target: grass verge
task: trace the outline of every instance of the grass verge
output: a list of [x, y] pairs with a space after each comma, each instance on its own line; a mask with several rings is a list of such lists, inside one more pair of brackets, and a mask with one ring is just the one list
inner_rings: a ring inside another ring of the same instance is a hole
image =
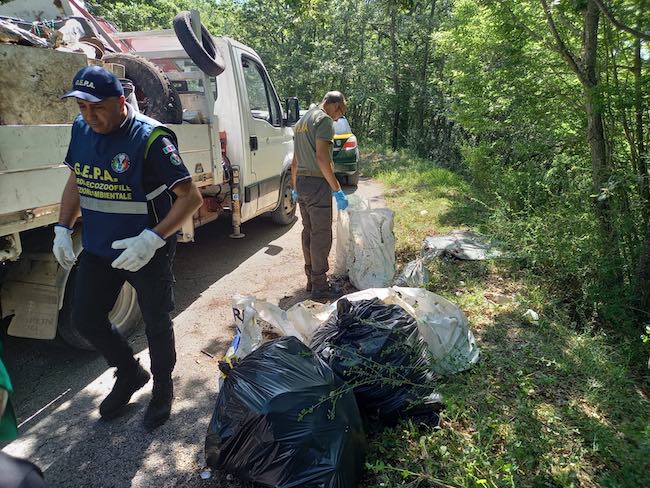
[[[365, 486], [562, 487], [650, 487], [650, 406], [647, 374], [640, 369], [638, 338], [625, 339], [572, 322], [563, 304], [561, 290], [554, 290], [517, 262], [473, 262], [440, 260], [431, 266], [432, 278], [427, 288], [458, 304], [466, 312], [482, 353], [481, 362], [468, 372], [443, 379], [439, 387], [446, 404], [442, 429], [434, 430], [426, 425], [403, 421], [397, 427], [371, 432]], [[398, 259], [403, 263], [415, 256], [424, 237], [457, 229], [484, 231], [489, 209], [473, 198], [469, 184], [453, 173], [404, 153], [377, 152], [364, 153], [363, 175], [373, 177], [386, 186], [387, 205], [394, 209]], [[539, 312], [540, 320], [534, 322], [523, 318], [528, 308]]]

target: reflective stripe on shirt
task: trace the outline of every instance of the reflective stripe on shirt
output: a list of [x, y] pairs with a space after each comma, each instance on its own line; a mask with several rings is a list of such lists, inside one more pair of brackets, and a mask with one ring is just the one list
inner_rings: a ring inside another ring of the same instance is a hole
[[161, 194], [167, 189], [167, 185], [163, 184], [151, 192], [146, 195], [146, 200], [152, 200]]
[[114, 201], [102, 200], [82, 195], [80, 198], [80, 206], [85, 209], [104, 213], [121, 214], [135, 214], [148, 215], [148, 210], [147, 203], [145, 202]]

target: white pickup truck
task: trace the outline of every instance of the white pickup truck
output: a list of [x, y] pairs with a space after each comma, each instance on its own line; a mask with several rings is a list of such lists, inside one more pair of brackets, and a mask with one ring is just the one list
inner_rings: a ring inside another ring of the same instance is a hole
[[[111, 32], [108, 41], [117, 53], [106, 53], [103, 59], [111, 69], [125, 69], [121, 75], [135, 84], [133, 96], [144, 113], [156, 117], [155, 109], [162, 104], [162, 116], [169, 115], [173, 123], [166, 124], [177, 134], [181, 154], [204, 198], [204, 204], [182, 228], [179, 237], [180, 242], [193, 242], [195, 228], [215, 220], [224, 210], [232, 214], [233, 238], [243, 237], [241, 223], [268, 212], [277, 224], [287, 225], [295, 219], [295, 205], [291, 199], [289, 169], [293, 151], [293, 127], [299, 115], [298, 101], [292, 97], [281, 104], [263, 62], [253, 49], [231, 39], [212, 37], [205, 29], [198, 35], [197, 18], [186, 11], [175, 18], [174, 30], [123, 33]], [[73, 346], [89, 347], [70, 323], [70, 295], [76, 271], [67, 272], [58, 265], [51, 254], [52, 226], [58, 219], [58, 204], [69, 170], [63, 163], [70, 137], [70, 123], [38, 123], [39, 114], [30, 114], [30, 123], [5, 122], [0, 111], [0, 184], [0, 316], [10, 321], [7, 333], [15, 336], [53, 340], [57, 334]], [[30, 63], [31, 57], [46, 65], [56, 64], [53, 56], [82, 56], [81, 63], [102, 61], [87, 61], [86, 55], [11, 44], [0, 44], [0, 72], [15, 71], [15, 77], [22, 76], [16, 65]], [[109, 317], [115, 326], [127, 335], [140, 320], [135, 291], [126, 283]], [[99, 30], [97, 22], [70, 0], [56, 0], [55, 6], [73, 8], [72, 13], [87, 16]], [[82, 225], [77, 225], [74, 235], [76, 245], [81, 246]], [[14, 90], [29, 89], [22, 81], [16, 80]], [[56, 92], [62, 93], [67, 90], [73, 74]], [[163, 93], [156, 92], [150, 83], [163, 85]], [[0, 7], [0, 15], [8, 15], [6, 7]], [[51, 111], [43, 110], [42, 115], [45, 121]], [[75, 103], [50, 100], [51, 104]]]

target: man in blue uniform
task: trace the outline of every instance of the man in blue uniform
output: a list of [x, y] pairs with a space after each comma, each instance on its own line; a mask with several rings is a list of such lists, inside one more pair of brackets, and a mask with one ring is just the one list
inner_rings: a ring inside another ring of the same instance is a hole
[[107, 419], [118, 416], [133, 394], [149, 381], [150, 375], [133, 356], [133, 351], [125, 339], [109, 322], [108, 316], [124, 283], [128, 282], [135, 288], [146, 327], [154, 383], [152, 397], [144, 416], [144, 426], [151, 430], [164, 423], [170, 416], [173, 395], [172, 374], [176, 359], [174, 335], [170, 313], [173, 309], [172, 264], [176, 242], [176, 233], [184, 221], [200, 207], [202, 198], [181, 158], [174, 133], [155, 120], [136, 112], [126, 103], [122, 86], [114, 74], [100, 67], [90, 66], [79, 71], [74, 78], [72, 90], [63, 96], [76, 98], [81, 113], [73, 123], [71, 140], [65, 162], [72, 171], [63, 193], [58, 223], [55, 227], [53, 251], [61, 266], [70, 269], [76, 261], [71, 236], [76, 219], [82, 216], [84, 250], [79, 257], [75, 285], [72, 320], [80, 332], [105, 358], [109, 365], [117, 368], [115, 386], [100, 406], [100, 415]]

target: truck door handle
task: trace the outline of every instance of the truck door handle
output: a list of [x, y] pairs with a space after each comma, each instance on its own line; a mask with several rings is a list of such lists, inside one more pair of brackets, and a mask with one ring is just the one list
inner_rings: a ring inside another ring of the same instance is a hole
[[250, 136], [249, 140], [250, 146], [251, 151], [257, 151], [258, 149], [258, 140], [257, 136]]

